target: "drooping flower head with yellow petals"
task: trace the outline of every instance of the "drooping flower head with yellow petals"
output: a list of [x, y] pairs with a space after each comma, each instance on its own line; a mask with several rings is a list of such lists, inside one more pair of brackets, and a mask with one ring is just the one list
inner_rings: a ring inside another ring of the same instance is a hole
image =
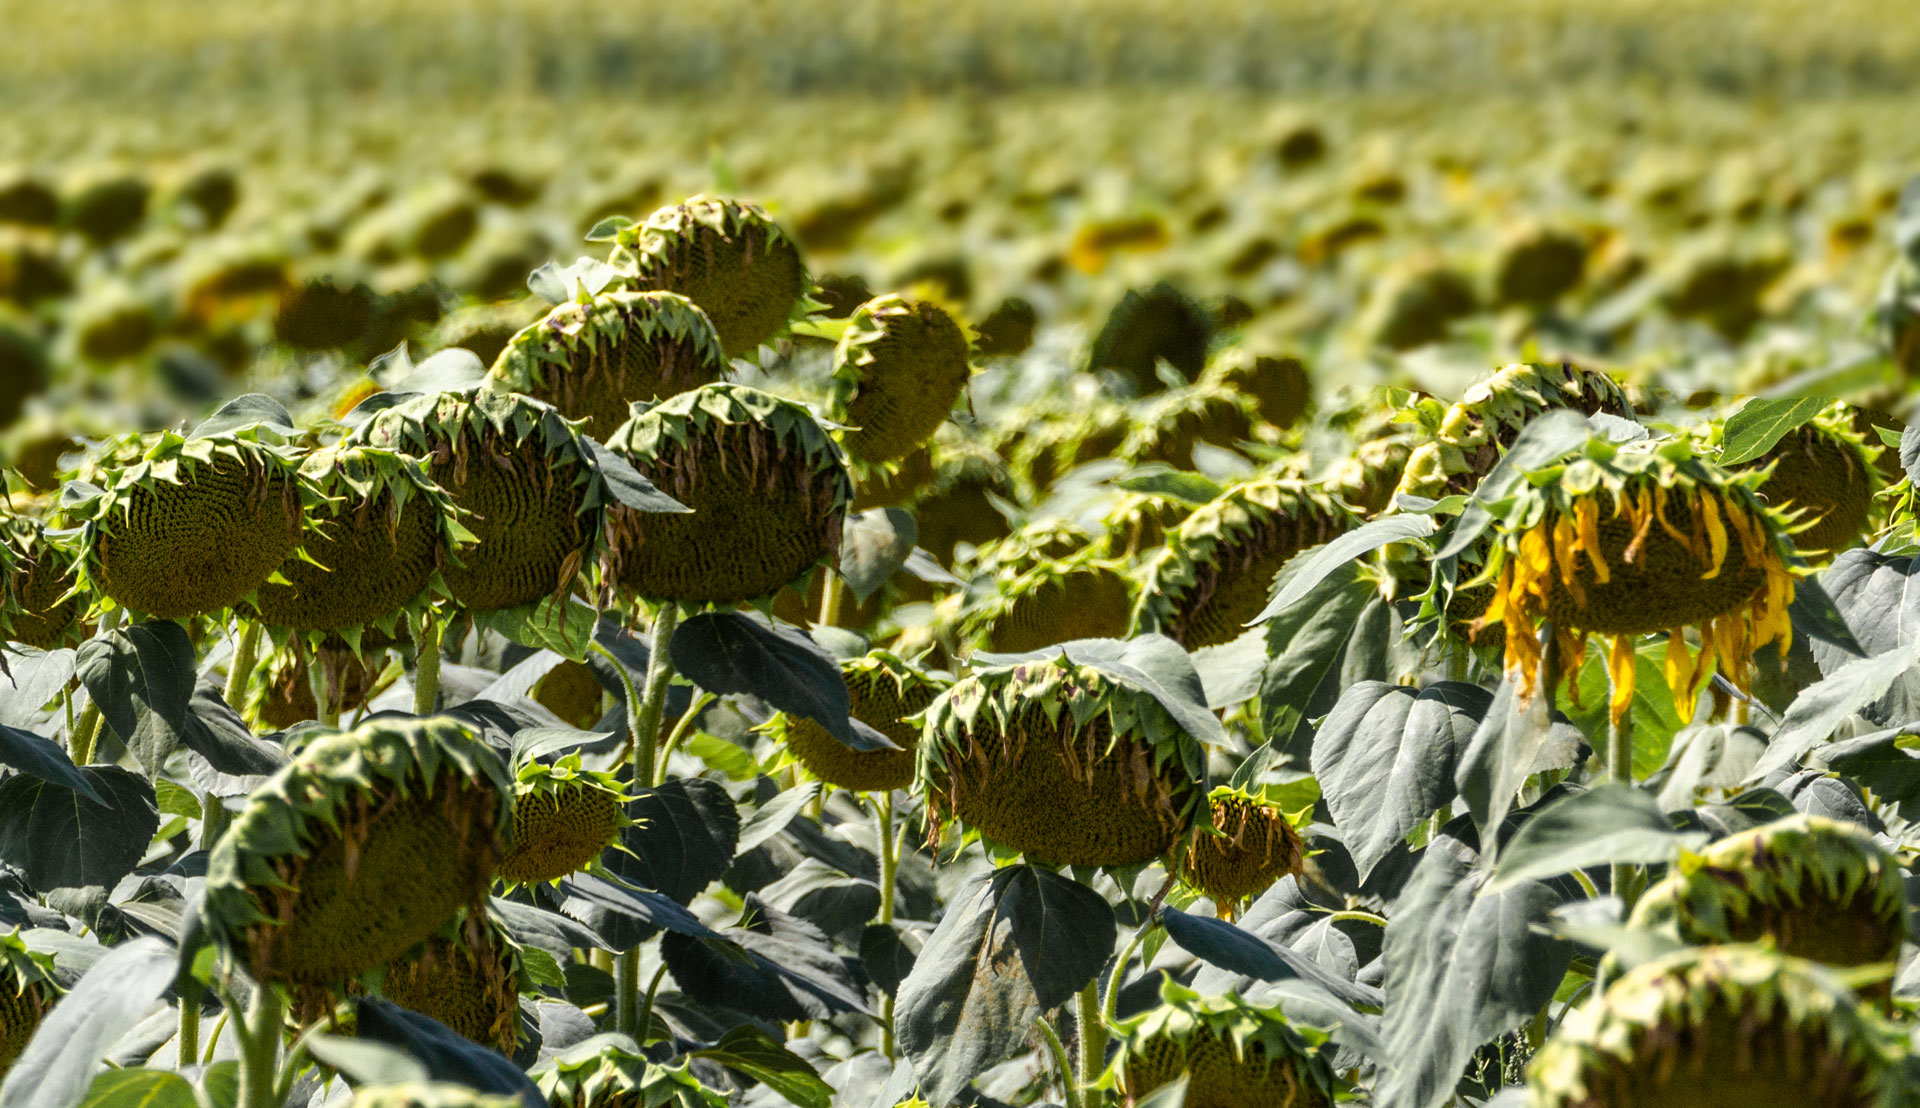
[[[1537, 689], [1541, 659], [1540, 636], [1512, 631], [1551, 623], [1561, 649], [1562, 672], [1576, 671], [1591, 634], [1608, 635], [1613, 719], [1621, 720], [1632, 697], [1637, 637], [1667, 631], [1666, 677], [1682, 720], [1690, 719], [1694, 702], [1716, 669], [1745, 692], [1754, 652], [1771, 642], [1787, 642], [1797, 563], [1784, 517], [1755, 492], [1758, 474], [1732, 475], [1696, 457], [1687, 441], [1621, 444], [1595, 439], [1566, 461], [1528, 473], [1516, 492], [1493, 507], [1497, 522], [1491, 556], [1482, 575], [1495, 583], [1495, 596], [1475, 628], [1505, 625], [1505, 668], [1518, 676], [1523, 696]], [[1687, 644], [1689, 628], [1699, 640], [1697, 653]]]

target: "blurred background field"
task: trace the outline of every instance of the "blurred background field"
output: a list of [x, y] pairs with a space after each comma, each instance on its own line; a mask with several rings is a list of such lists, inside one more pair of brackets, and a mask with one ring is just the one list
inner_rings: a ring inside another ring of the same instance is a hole
[[[488, 358], [544, 308], [523, 283], [535, 265], [595, 252], [581, 235], [609, 214], [635, 217], [699, 191], [759, 201], [798, 238], [837, 315], [870, 292], [909, 287], [935, 293], [988, 336], [982, 361], [1010, 368], [975, 389], [1076, 375], [1123, 297], [1164, 283], [1205, 317], [1185, 339], [1217, 362], [1223, 353], [1301, 359], [1318, 391], [1391, 381], [1448, 396], [1488, 367], [1528, 355], [1577, 357], [1678, 390], [1734, 392], [1874, 358], [1873, 306], [1894, 258], [1893, 209], [1919, 143], [1920, 17], [1897, 3], [1670, 2], [1091, 2], [620, 4], [509, 0], [296, 4], [245, 0], [0, 1], [0, 358], [0, 460], [49, 478], [50, 458], [106, 430], [179, 421], [238, 391], [269, 391], [302, 413], [339, 404], [370, 360], [406, 340], [416, 355], [457, 344]], [[807, 393], [809, 342], [788, 339], [761, 353], [763, 371]]]

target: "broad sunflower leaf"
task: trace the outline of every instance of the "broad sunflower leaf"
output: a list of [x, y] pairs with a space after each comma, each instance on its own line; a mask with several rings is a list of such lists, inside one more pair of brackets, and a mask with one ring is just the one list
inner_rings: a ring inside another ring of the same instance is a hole
[[82, 1101], [115, 1042], [142, 1020], [160, 999], [175, 975], [175, 953], [169, 944], [157, 937], [141, 937], [121, 944], [108, 951], [53, 1008], [0, 1083], [0, 1108], [76, 1108]]

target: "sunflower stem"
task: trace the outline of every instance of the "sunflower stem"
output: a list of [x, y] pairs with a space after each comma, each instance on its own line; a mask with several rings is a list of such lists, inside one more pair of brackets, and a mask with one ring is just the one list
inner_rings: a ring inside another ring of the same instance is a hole
[[637, 1037], [636, 1031], [640, 999], [639, 988], [639, 952], [637, 948], [616, 954], [614, 962], [615, 992], [615, 1029], [621, 1033]]
[[[1610, 719], [1608, 735], [1608, 776], [1611, 781], [1631, 787], [1633, 783], [1631, 760], [1632, 748], [1632, 717], [1630, 711], [1617, 719]], [[1632, 863], [1614, 862], [1611, 868], [1611, 891], [1621, 900], [1623, 917], [1632, 911], [1636, 868]]]
[[1133, 956], [1156, 923], [1151, 917], [1146, 925], [1136, 929], [1121, 953], [1108, 980], [1102, 1011], [1103, 1018], [1107, 1020], [1116, 1018], [1119, 995], [1127, 968]]
[[274, 1103], [281, 1039], [280, 1029], [284, 1013], [281, 998], [272, 985], [257, 984], [242, 1024], [247, 1032], [242, 1036], [237, 1108], [280, 1108]]
[[422, 717], [432, 715], [438, 707], [442, 649], [442, 629], [437, 613], [427, 612], [414, 630], [416, 649], [416, 666], [414, 696], [414, 715]]
[[338, 729], [340, 712], [331, 688], [332, 683], [317, 654], [308, 666], [309, 684], [316, 703], [317, 720], [322, 726]]
[[819, 624], [830, 627], [837, 625], [842, 604], [843, 583], [839, 574], [831, 569], [824, 569], [822, 580], [822, 601], [818, 617]]
[[245, 691], [257, 661], [262, 633], [260, 624], [253, 620], [244, 620], [241, 624], [240, 633], [229, 668], [224, 694], [225, 702], [236, 711], [242, 710]]
[[1067, 1108], [1083, 1108], [1083, 1100], [1065, 1049], [1057, 1031], [1049, 1020], [1043, 1016], [1037, 1018], [1036, 1023], [1045, 1041], [1048, 1052], [1061, 1079]]
[[1098, 975], [1079, 993], [1077, 1009], [1080, 1042], [1078, 1084], [1083, 1092], [1098, 1081], [1105, 1067], [1107, 1032], [1102, 1015], [1102, 1007]]
[[184, 990], [179, 1001], [180, 1005], [177, 1036], [178, 1064], [181, 1068], [199, 1064], [200, 1022], [200, 1008], [198, 990]]
[[678, 604], [668, 603], [657, 614], [650, 634], [648, 666], [641, 700], [637, 706], [629, 699], [629, 728], [633, 746], [633, 780], [637, 785], [650, 786], [656, 783], [656, 756], [659, 743], [659, 730], [668, 691], [674, 672], [668, 646], [679, 621]]
[[[893, 791], [887, 788], [873, 802], [877, 824], [876, 828], [880, 860], [880, 883], [881, 899], [879, 922], [891, 926], [895, 917], [895, 890], [899, 844], [895, 836]], [[883, 1056], [890, 1060], [898, 1058], [894, 1029], [894, 997], [891, 993], [882, 995], [880, 1015]]]
[[75, 766], [85, 766], [91, 763], [96, 739], [102, 718], [102, 714], [98, 704], [90, 701], [82, 713], [72, 736], [70, 754]]
[[200, 848], [211, 851], [214, 845], [227, 828], [231, 821], [231, 813], [226, 807], [221, 797], [209, 792], [201, 797], [202, 810]]

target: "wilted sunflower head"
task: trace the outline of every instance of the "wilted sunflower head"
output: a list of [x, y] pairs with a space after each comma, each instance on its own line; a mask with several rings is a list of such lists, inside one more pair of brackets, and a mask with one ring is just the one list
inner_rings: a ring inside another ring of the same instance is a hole
[[1133, 619], [1138, 630], [1161, 632], [1191, 649], [1228, 642], [1239, 636], [1266, 605], [1275, 574], [1301, 550], [1327, 542], [1357, 523], [1350, 510], [1298, 479], [1267, 477], [1240, 482], [1197, 510], [1167, 536], [1164, 550], [1148, 565], [1146, 580]]
[[1208, 798], [1212, 832], [1203, 827], [1195, 834], [1183, 860], [1180, 876], [1185, 885], [1212, 898], [1222, 918], [1229, 918], [1244, 901], [1257, 896], [1281, 878], [1301, 873], [1306, 861], [1305, 843], [1284, 812], [1261, 796], [1224, 786], [1214, 789]]
[[930, 837], [955, 819], [995, 844], [1047, 865], [1126, 866], [1164, 855], [1188, 828], [1202, 799], [1203, 756], [1199, 743], [1150, 695], [1056, 654], [1051, 658], [977, 670], [942, 694], [925, 712], [917, 773], [927, 789]]
[[516, 767], [513, 800], [511, 844], [499, 864], [498, 875], [508, 882], [531, 884], [557, 880], [592, 865], [630, 822], [624, 808], [629, 798], [612, 774], [584, 768], [577, 752], [546, 762], [531, 758]]
[[1868, 529], [1875, 496], [1883, 485], [1875, 460], [1881, 448], [1869, 444], [1854, 423], [1854, 409], [1838, 400], [1806, 422], [1786, 433], [1768, 452], [1751, 462], [1732, 468], [1763, 473], [1756, 492], [1792, 521], [1792, 542], [1809, 562], [1824, 562], [1857, 542]]
[[25, 321], [10, 311], [0, 309], [0, 428], [10, 424], [19, 417], [28, 399], [46, 387], [50, 374], [50, 359], [45, 343]]
[[1840, 967], [1894, 962], [1908, 933], [1902, 867], [1859, 826], [1800, 813], [1717, 841], [1696, 854], [1686, 852], [1664, 880], [1650, 887], [1636, 905], [1631, 925], [1666, 930], [1690, 944], [1770, 941], [1784, 954]]
[[1601, 995], [1570, 1013], [1532, 1061], [1527, 1074], [1531, 1108], [1696, 1108], [1707, 1105], [1795, 1108], [1889, 1108], [1903, 1102], [1897, 1057], [1886, 1031], [1844, 986], [1819, 966], [1756, 946], [1712, 946], [1681, 951], [1631, 970]]
[[388, 963], [436, 933], [460, 908], [482, 902], [506, 845], [513, 783], [497, 753], [452, 720], [377, 720], [349, 732], [316, 736], [260, 787], [215, 846], [209, 861], [205, 903], [210, 929], [258, 980], [317, 986], [335, 985]]
[[838, 451], [812, 414], [799, 405], [744, 386], [714, 383], [636, 412], [607, 442], [660, 490], [693, 510], [686, 514], [641, 514], [616, 505], [609, 516], [606, 570], [615, 587], [645, 599], [734, 605], [769, 596], [837, 556], [853, 485]]
[[1333, 1104], [1338, 1083], [1323, 1050], [1325, 1032], [1292, 1024], [1274, 1008], [1251, 1005], [1235, 995], [1206, 997], [1167, 978], [1162, 980], [1161, 1005], [1122, 1024], [1123, 1044], [1112, 1065], [1124, 1106], [1132, 1108], [1157, 1090], [1185, 1076], [1188, 1082], [1185, 1104], [1191, 1108], [1325, 1108]]
[[492, 365], [488, 377], [497, 387], [546, 401], [569, 419], [584, 421], [583, 431], [602, 441], [629, 418], [631, 403], [661, 400], [725, 377], [730, 366], [709, 318], [686, 297], [667, 291], [611, 291], [556, 306], [544, 317], [516, 333]]
[[481, 912], [464, 909], [428, 940], [387, 966], [378, 986], [380, 994], [401, 1007], [431, 1017], [466, 1038], [511, 1056], [520, 1038], [520, 996], [536, 991], [521, 948], [500, 924]]
[[1108, 554], [1101, 539], [1076, 528], [1050, 523], [1034, 524], [981, 551], [973, 570], [980, 594], [970, 600], [961, 619], [961, 638], [995, 652], [1021, 653], [1077, 639], [1124, 637], [1133, 610], [1133, 587], [1121, 562]]
[[1141, 404], [1135, 420], [1119, 450], [1119, 456], [1133, 463], [1163, 463], [1182, 470], [1192, 470], [1195, 445], [1201, 443], [1228, 450], [1251, 438], [1255, 413], [1252, 399], [1231, 385], [1203, 382], [1170, 390]]
[[1322, 489], [1350, 507], [1362, 517], [1370, 517], [1387, 510], [1415, 449], [1416, 436], [1404, 432], [1385, 434], [1358, 442], [1351, 454], [1336, 463], [1320, 483]]
[[316, 648], [329, 637], [338, 637], [355, 649], [369, 627], [392, 638], [409, 615], [446, 591], [441, 571], [447, 555], [473, 539], [451, 497], [432, 482], [421, 462], [384, 449], [361, 445], [332, 447], [310, 454], [301, 470], [326, 499], [309, 510], [301, 550], [285, 562], [274, 580], [258, 588], [253, 606], [264, 626], [299, 635]]
[[27, 517], [7, 515], [0, 509], [0, 639], [46, 650], [74, 644], [86, 632], [80, 618], [84, 608], [82, 598], [74, 592], [78, 585], [74, 550], [50, 538], [41, 522]]
[[[1733, 476], [1696, 457], [1685, 440], [1615, 446], [1596, 437], [1574, 458], [1528, 473], [1516, 492], [1492, 507], [1497, 521], [1484, 579], [1494, 580], [1495, 596], [1474, 627], [1505, 624], [1506, 664], [1529, 696], [1537, 679], [1541, 647], [1532, 629], [1550, 622], [1563, 647], [1562, 673], [1576, 671], [1590, 633], [1612, 636], [1609, 657], [1615, 719], [1622, 717], [1632, 698], [1635, 636], [1668, 631], [1666, 674], [1681, 718], [1690, 720], [1694, 701], [1717, 666], [1743, 691], [1748, 685], [1754, 652], [1771, 642], [1787, 642], [1797, 562], [1782, 517], [1755, 494], [1756, 475]], [[1685, 640], [1689, 627], [1699, 634], [1700, 654], [1693, 658]]]
[[59, 994], [50, 972], [52, 963], [46, 956], [30, 951], [17, 927], [12, 933], [0, 933], [0, 1079], [4, 1077], [34, 1035]]
[[475, 541], [456, 552], [441, 572], [450, 593], [460, 606], [478, 611], [517, 607], [564, 594], [574, 584], [598, 545], [605, 508], [612, 498], [593, 464], [592, 448], [577, 427], [544, 402], [485, 387], [417, 396], [378, 412], [349, 435], [348, 446], [368, 446], [424, 460], [431, 483], [446, 492]]
[[838, 787], [861, 792], [910, 788], [913, 782], [921, 728], [910, 720], [928, 707], [946, 683], [887, 651], [878, 650], [840, 665], [850, 696], [852, 717], [884, 734], [900, 748], [896, 750], [856, 751], [842, 743], [815, 720], [778, 714], [763, 728], [816, 777]]
[[918, 544], [944, 564], [952, 561], [961, 543], [977, 547], [1005, 538], [1012, 529], [1007, 517], [996, 505], [996, 501], [1012, 505], [1016, 496], [1015, 482], [1006, 464], [989, 448], [974, 442], [940, 436], [931, 446], [932, 477], [905, 504], [919, 523]]
[[1119, 373], [1132, 384], [1134, 395], [1145, 395], [1166, 388], [1158, 375], [1157, 363], [1164, 361], [1189, 382], [1199, 378], [1205, 367], [1214, 326], [1204, 307], [1164, 281], [1143, 292], [1129, 290], [1110, 313], [1091, 345], [1087, 369], [1094, 371], [1109, 370]]
[[556, 1052], [533, 1066], [527, 1073], [550, 1105], [570, 1108], [728, 1108], [727, 1096], [703, 1086], [688, 1070], [686, 1061], [672, 1067], [648, 1061], [640, 1045], [624, 1034], [603, 1033]]
[[1292, 355], [1272, 356], [1257, 353], [1246, 347], [1236, 347], [1223, 353], [1209, 364], [1202, 381], [1231, 389], [1251, 399], [1259, 418], [1275, 428], [1284, 430], [1299, 422], [1311, 409], [1313, 402], [1312, 382], [1302, 361]]
[[782, 332], [811, 284], [796, 243], [759, 206], [732, 199], [696, 195], [680, 204], [659, 208], [644, 223], [623, 225], [613, 232], [612, 266], [625, 274], [635, 288], [679, 293], [707, 313], [726, 355], [743, 358]]
[[828, 413], [831, 419], [848, 427], [841, 440], [849, 458], [866, 465], [883, 465], [897, 461], [928, 441], [948, 417], [972, 373], [966, 331], [937, 303], [888, 294], [863, 303], [853, 314], [833, 356]]
[[[1603, 371], [1561, 363], [1515, 363], [1471, 385], [1460, 401], [1430, 418], [1430, 437], [1413, 450], [1396, 492], [1438, 500], [1452, 494], [1470, 495], [1523, 429], [1535, 417], [1549, 410], [1570, 409], [1589, 415], [1601, 413], [1632, 420], [1632, 406], [1623, 388]], [[1438, 407], [1431, 402], [1413, 407], [1416, 417]]]
[[121, 439], [62, 493], [61, 515], [81, 527], [79, 570], [82, 586], [101, 608], [118, 606], [159, 619], [182, 619], [219, 612], [244, 603], [281, 568], [302, 540], [305, 508], [319, 500], [318, 490], [300, 472], [300, 453], [270, 441], [254, 429], [182, 436], [172, 431]]

